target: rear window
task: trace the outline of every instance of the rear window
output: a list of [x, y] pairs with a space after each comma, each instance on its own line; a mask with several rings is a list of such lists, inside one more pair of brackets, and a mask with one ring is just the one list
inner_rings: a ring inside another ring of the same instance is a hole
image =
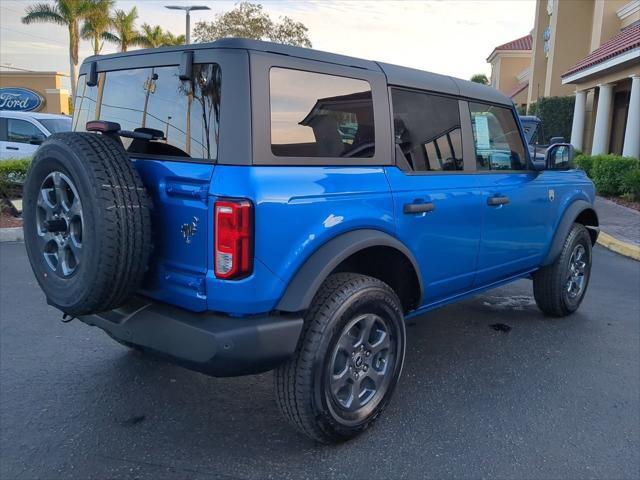
[[194, 64], [192, 81], [180, 81], [177, 66], [158, 67], [106, 72], [99, 75], [98, 86], [88, 87], [83, 77], [79, 83], [74, 118], [74, 130], [84, 131], [87, 121], [97, 119], [119, 123], [123, 130], [153, 133], [163, 139], [151, 141], [123, 138], [123, 142], [129, 153], [216, 160], [219, 136], [220, 94], [220, 70], [217, 64]]
[[61, 119], [37, 119], [51, 134], [61, 132], [70, 131], [72, 128], [72, 122], [71, 118], [65, 118]]
[[270, 73], [271, 145], [273, 155], [288, 157], [373, 157], [375, 152], [374, 120], [371, 87], [367, 81], [318, 73], [280, 68], [271, 68]]

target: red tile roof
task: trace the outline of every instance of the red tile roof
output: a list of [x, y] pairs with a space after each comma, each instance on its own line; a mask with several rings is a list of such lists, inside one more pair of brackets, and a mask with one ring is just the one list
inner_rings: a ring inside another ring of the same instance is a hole
[[640, 24], [636, 24], [626, 28], [592, 52], [589, 55], [573, 66], [567, 71], [560, 76], [565, 77], [583, 70], [610, 59], [635, 48], [640, 47]]
[[510, 92], [506, 95], [510, 98], [513, 98], [524, 90], [529, 87], [529, 81], [524, 81], [526, 82], [521, 83], [518, 85]]
[[525, 36], [495, 47], [487, 59], [488, 63], [496, 53], [502, 51], [530, 51], [532, 48], [532, 36], [530, 35]]
[[503, 44], [498, 46], [493, 49], [495, 50], [532, 50], [532, 37], [530, 34]]

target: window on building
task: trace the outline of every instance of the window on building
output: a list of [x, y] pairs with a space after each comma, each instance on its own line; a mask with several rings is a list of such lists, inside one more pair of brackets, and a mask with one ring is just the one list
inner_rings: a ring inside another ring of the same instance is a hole
[[463, 170], [463, 161], [461, 127], [458, 100], [441, 96], [398, 89], [393, 89], [392, 94], [394, 121], [394, 130], [396, 149], [396, 160], [399, 166], [415, 171], [458, 171]]
[[270, 75], [271, 142], [272, 153], [277, 156], [298, 157], [373, 157], [375, 149], [374, 121], [372, 97], [370, 84], [366, 81], [343, 77], [281, 68], [271, 68]]
[[524, 146], [516, 120], [511, 109], [478, 103], [469, 103], [470, 108], [476, 154], [477, 170], [526, 170], [527, 166]]
[[43, 140], [45, 136], [36, 126], [29, 122], [22, 120], [7, 118], [7, 141], [21, 143], [30, 143], [30, 141], [34, 139]]
[[83, 79], [79, 83], [77, 104], [74, 116], [74, 130], [84, 130], [87, 121], [97, 119], [119, 123], [123, 130], [151, 133], [160, 138], [152, 141], [123, 138], [123, 142], [129, 153], [198, 158], [216, 160], [219, 134], [220, 96], [220, 68], [214, 64], [194, 64], [192, 81], [181, 81], [178, 76], [178, 67], [174, 66], [112, 71], [100, 74], [98, 85], [94, 87], [87, 87]]

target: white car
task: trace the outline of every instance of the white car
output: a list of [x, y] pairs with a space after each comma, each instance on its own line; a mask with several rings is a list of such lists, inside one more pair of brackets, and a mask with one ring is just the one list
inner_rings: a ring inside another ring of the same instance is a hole
[[31, 157], [44, 139], [56, 132], [69, 131], [73, 128], [70, 116], [32, 112], [5, 111], [0, 111], [0, 160]]

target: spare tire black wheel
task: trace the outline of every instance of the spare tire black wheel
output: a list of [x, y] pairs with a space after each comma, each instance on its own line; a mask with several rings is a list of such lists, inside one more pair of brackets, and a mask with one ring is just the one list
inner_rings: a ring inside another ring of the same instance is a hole
[[122, 305], [140, 286], [146, 271], [151, 250], [151, 233], [150, 200], [138, 174], [118, 140], [97, 134], [68, 132], [52, 135], [39, 147], [32, 161], [23, 191], [24, 238], [30, 263], [37, 280], [47, 298], [48, 303], [72, 316], [84, 315], [113, 309]]

